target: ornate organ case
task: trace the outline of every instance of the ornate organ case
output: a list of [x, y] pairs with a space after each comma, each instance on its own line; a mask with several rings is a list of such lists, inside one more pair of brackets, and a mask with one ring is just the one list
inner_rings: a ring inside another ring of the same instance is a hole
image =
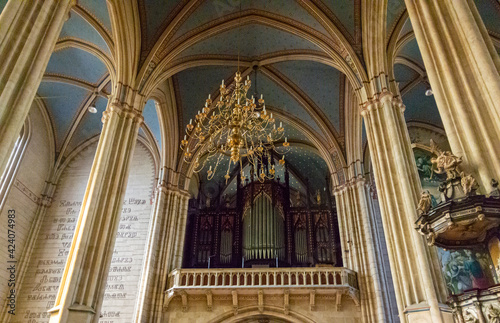
[[336, 211], [327, 191], [325, 201], [313, 200], [308, 189], [304, 202], [292, 204], [290, 198], [290, 188], [286, 172], [284, 184], [278, 180], [268, 180], [263, 183], [253, 181], [242, 184], [238, 179], [236, 195], [232, 200], [219, 196], [207, 203], [206, 198], [200, 194], [198, 199], [191, 199], [189, 206], [184, 257], [184, 267], [199, 268], [234, 268], [258, 266], [303, 267], [325, 264], [337, 266], [342, 266]]

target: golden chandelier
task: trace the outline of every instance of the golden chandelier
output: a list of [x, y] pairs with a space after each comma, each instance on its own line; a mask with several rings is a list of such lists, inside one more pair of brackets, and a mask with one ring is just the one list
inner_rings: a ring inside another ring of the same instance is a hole
[[[212, 179], [223, 160], [224, 156], [229, 157], [225, 178], [227, 182], [232, 164], [240, 164], [240, 178], [245, 179], [243, 163], [243, 158], [247, 158], [253, 172], [262, 183], [266, 179], [274, 179], [275, 173], [272, 152], [283, 155], [279, 162], [283, 166], [285, 162], [284, 157], [289, 144], [284, 134], [284, 129], [282, 123], [277, 128], [272, 114], [266, 111], [265, 102], [262, 95], [257, 101], [252, 95], [251, 99], [247, 98], [247, 93], [252, 83], [248, 77], [243, 84], [241, 74], [238, 70], [234, 79], [234, 86], [225, 87], [223, 79], [220, 88], [220, 99], [213, 105], [209, 95], [202, 110], [195, 117], [195, 122], [191, 119], [186, 128], [186, 134], [181, 142], [181, 148], [184, 152], [184, 160], [188, 163], [192, 162], [192, 155], [197, 149], [201, 149], [194, 163], [194, 172], [200, 172], [208, 162], [215, 161], [215, 167], [210, 166], [207, 175], [208, 181]], [[276, 149], [275, 144], [284, 138], [282, 153]]]

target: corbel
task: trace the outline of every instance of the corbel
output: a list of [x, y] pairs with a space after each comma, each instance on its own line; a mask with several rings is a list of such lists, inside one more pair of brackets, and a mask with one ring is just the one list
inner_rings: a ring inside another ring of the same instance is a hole
[[313, 291], [310, 291], [310, 311], [315, 311], [316, 307], [315, 300], [316, 291], [315, 290], [311, 290]]
[[262, 290], [259, 290], [258, 295], [258, 306], [259, 312], [261, 312], [262, 313], [264, 309], [264, 294]]
[[287, 316], [289, 314], [290, 302], [289, 291], [288, 289], [284, 291], [284, 312]]
[[211, 312], [213, 308], [213, 296], [211, 291], [209, 290], [206, 291], [207, 303], [207, 311]]
[[336, 296], [335, 311], [341, 311], [341, 307], [342, 293], [341, 291], [337, 291]]
[[188, 300], [187, 293], [185, 291], [181, 291], [180, 294], [182, 302], [182, 311], [185, 312], [187, 311], [188, 307]]
[[176, 293], [172, 290], [170, 290], [165, 292], [163, 303], [163, 308], [166, 312], [168, 309], [169, 303], [170, 303], [172, 299], [176, 296]]
[[238, 295], [237, 291], [234, 290], [230, 293], [232, 293], [232, 297], [233, 309], [234, 315], [237, 315], [238, 313]]

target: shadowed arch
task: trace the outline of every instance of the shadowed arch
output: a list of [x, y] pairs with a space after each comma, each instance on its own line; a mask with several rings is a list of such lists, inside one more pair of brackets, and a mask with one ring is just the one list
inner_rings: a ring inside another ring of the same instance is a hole
[[314, 323], [314, 321], [296, 312], [289, 310], [288, 315], [283, 313], [283, 307], [268, 306], [264, 306], [264, 310], [259, 311], [258, 307], [254, 306], [250, 306], [239, 309], [238, 314], [234, 315], [234, 312], [227, 312], [207, 322], [210, 323], [233, 323], [240, 322], [244, 319], [255, 319], [261, 317], [267, 317], [277, 319], [287, 323]]

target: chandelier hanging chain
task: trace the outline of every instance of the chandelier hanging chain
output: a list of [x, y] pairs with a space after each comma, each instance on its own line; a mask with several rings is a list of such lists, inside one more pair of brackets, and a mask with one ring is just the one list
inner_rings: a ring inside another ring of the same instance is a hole
[[[282, 166], [285, 162], [284, 155], [288, 150], [289, 145], [282, 123], [277, 128], [272, 113], [267, 112], [263, 95], [258, 99], [246, 97], [251, 85], [249, 76], [243, 84], [241, 74], [238, 70], [234, 79], [234, 85], [226, 87], [223, 80], [220, 86], [220, 96], [218, 102], [212, 102], [209, 94], [204, 106], [195, 117], [194, 124], [192, 118], [186, 128], [186, 134], [181, 142], [181, 148], [184, 152], [184, 160], [188, 163], [192, 162], [191, 156], [195, 150], [200, 149], [198, 156], [194, 162], [194, 172], [200, 172], [208, 162], [214, 161], [215, 167], [210, 166], [207, 175], [208, 180], [212, 179], [225, 156], [230, 157], [225, 176], [226, 182], [230, 177], [231, 165], [240, 164], [240, 175], [244, 180], [245, 176], [243, 169], [243, 158], [246, 158], [250, 165], [253, 173], [257, 174], [257, 178], [262, 182], [266, 179], [274, 179], [275, 171], [272, 152], [283, 155], [279, 162]], [[275, 143], [284, 138], [284, 152], [276, 149]]]
[[[283, 166], [285, 162], [284, 155], [288, 151], [289, 144], [284, 134], [282, 122], [277, 129], [272, 113], [267, 114], [263, 95], [256, 101], [253, 95], [249, 100], [246, 95], [251, 86], [249, 76], [243, 84], [240, 69], [240, 47], [242, 4], [240, 0], [239, 7], [238, 39], [237, 43], [238, 51], [238, 68], [233, 85], [226, 87], [223, 79], [220, 88], [219, 100], [214, 104], [209, 95], [204, 106], [195, 117], [195, 124], [192, 118], [186, 128], [186, 134], [181, 142], [181, 148], [184, 152], [184, 160], [189, 163], [195, 150], [200, 149], [198, 155], [204, 159], [201, 163], [198, 156], [194, 163], [194, 172], [200, 172], [208, 162], [215, 161], [215, 166], [212, 171], [212, 164], [207, 172], [208, 181], [213, 178], [224, 156], [228, 156], [229, 160], [225, 176], [226, 182], [230, 177], [231, 164], [239, 164], [241, 180], [245, 179], [243, 163], [243, 158], [247, 159], [251, 167], [251, 176], [256, 173], [258, 179], [262, 182], [266, 179], [274, 179], [275, 171], [272, 152], [283, 155], [279, 162]], [[285, 137], [283, 144], [285, 151], [281, 152], [277, 151], [274, 143]], [[190, 142], [194, 142], [194, 147], [190, 147]]]

